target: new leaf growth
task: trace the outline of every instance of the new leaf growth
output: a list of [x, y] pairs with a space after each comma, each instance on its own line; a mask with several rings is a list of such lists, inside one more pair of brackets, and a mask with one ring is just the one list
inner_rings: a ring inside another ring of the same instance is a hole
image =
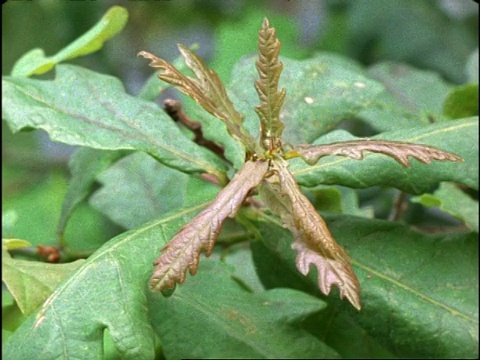
[[280, 120], [280, 111], [283, 104], [286, 92], [285, 89], [278, 91], [278, 85], [283, 65], [278, 59], [281, 43], [276, 37], [275, 29], [270, 26], [268, 19], [265, 19], [260, 30], [258, 43], [259, 51], [259, 59], [255, 62], [260, 79], [255, 81], [255, 88], [259, 96], [260, 101], [260, 105], [254, 108], [260, 119], [260, 145], [266, 150], [272, 151], [281, 149], [281, 137], [284, 125]]
[[255, 108], [260, 120], [260, 135], [258, 142], [243, 126], [243, 116], [237, 112], [228, 97], [227, 92], [217, 74], [206, 67], [202, 60], [184, 46], [179, 45], [180, 52], [196, 78], [184, 75], [173, 66], [164, 60], [144, 51], [138, 53], [151, 61], [150, 66], [160, 69], [159, 78], [193, 98], [207, 111], [225, 124], [230, 135], [244, 146], [248, 156], [244, 165], [210, 205], [180, 230], [161, 251], [160, 257], [155, 261], [155, 268], [150, 284], [153, 289], [166, 293], [178, 283], [184, 282], [187, 269], [193, 276], [197, 270], [200, 253], [204, 251], [209, 257], [226, 218], [235, 216], [246, 199], [257, 186], [266, 208], [270, 209], [292, 233], [294, 240], [291, 246], [297, 252], [296, 267], [304, 275], [308, 274], [312, 264], [318, 269], [318, 287], [325, 295], [329, 294], [333, 285], [338, 287], [341, 298], [346, 297], [355, 308], [360, 309], [360, 284], [351, 266], [348, 254], [333, 238], [324, 220], [301, 191], [294, 177], [288, 168], [288, 159], [300, 157], [309, 165], [313, 165], [322, 157], [329, 155], [340, 155], [362, 160], [366, 151], [390, 156], [406, 168], [410, 166], [410, 156], [428, 165], [431, 161], [463, 161], [459, 156], [430, 146], [401, 142], [381, 140], [364, 140], [340, 142], [324, 145], [299, 144], [284, 154], [282, 147], [282, 132], [285, 126], [281, 120], [281, 110], [286, 94], [285, 89], [277, 90], [283, 65], [279, 60], [280, 42], [276, 37], [276, 31], [265, 18], [258, 35], [259, 58], [256, 64], [259, 78], [254, 84], [261, 103]]
[[196, 273], [201, 250], [205, 250], [207, 256], [211, 255], [216, 240], [227, 217], [234, 217], [252, 188], [256, 188], [263, 179], [268, 169], [268, 163], [262, 160], [254, 162], [248, 160], [244, 166], [234, 177], [225, 188], [221, 190], [214, 201], [190, 222], [184, 226], [162, 250], [161, 255], [155, 262], [155, 269], [151, 281], [151, 287], [156, 290], [162, 291], [166, 289], [173, 289], [176, 283], [184, 283], [187, 268], [192, 276]]

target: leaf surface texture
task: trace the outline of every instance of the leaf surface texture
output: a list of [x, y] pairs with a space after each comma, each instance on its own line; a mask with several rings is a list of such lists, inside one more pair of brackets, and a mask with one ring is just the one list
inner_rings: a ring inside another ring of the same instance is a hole
[[155, 263], [155, 269], [150, 284], [153, 289], [161, 291], [174, 288], [176, 283], [184, 283], [187, 268], [192, 276], [196, 273], [201, 250], [205, 250], [207, 257], [211, 254], [216, 240], [220, 232], [223, 223], [227, 217], [234, 217], [252, 188], [255, 188], [263, 179], [268, 169], [268, 162], [262, 161], [253, 162], [249, 160], [225, 188], [221, 190], [216, 199], [197, 216], [180, 230], [162, 250], [160, 256]]
[[268, 205], [279, 215], [284, 223], [291, 231], [295, 240], [291, 247], [297, 252], [296, 265], [298, 269], [304, 276], [310, 272], [310, 265], [314, 265], [318, 271], [318, 287], [324, 294], [328, 295], [333, 284], [339, 288], [341, 298], [346, 297], [356, 309], [360, 309], [360, 285], [357, 278], [350, 265], [350, 259], [344, 249], [336, 243], [325, 222], [310, 202], [302, 193], [288, 169], [286, 162], [276, 162], [278, 169], [278, 175], [279, 187], [266, 183], [264, 195]]

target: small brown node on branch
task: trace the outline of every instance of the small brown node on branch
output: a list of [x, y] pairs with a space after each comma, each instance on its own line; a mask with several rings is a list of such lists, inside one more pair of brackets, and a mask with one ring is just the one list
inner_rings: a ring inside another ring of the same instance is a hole
[[37, 251], [39, 255], [43, 258], [45, 258], [48, 262], [53, 263], [58, 263], [60, 260], [60, 249], [54, 246], [48, 246], [38, 245], [37, 247]]

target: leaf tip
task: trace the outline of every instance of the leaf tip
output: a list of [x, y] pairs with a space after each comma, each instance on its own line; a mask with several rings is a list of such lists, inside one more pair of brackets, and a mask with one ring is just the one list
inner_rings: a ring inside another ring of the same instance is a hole
[[169, 297], [174, 294], [175, 289], [175, 285], [173, 288], [167, 288], [160, 291], [163, 296], [165, 297]]
[[153, 55], [150, 53], [146, 51], [141, 51], [137, 53], [137, 57], [144, 57], [142, 58], [153, 60]]
[[262, 24], [262, 28], [264, 28], [265, 29], [270, 27], [270, 23], [268, 18], [266, 16], [263, 20]]
[[361, 303], [359, 293], [359, 288], [355, 291], [349, 291], [345, 292], [343, 288], [340, 292], [340, 298], [342, 299], [345, 297], [356, 310], [359, 311], [361, 310]]
[[166, 276], [167, 275], [160, 271], [156, 271], [150, 279], [149, 286], [152, 292], [161, 292], [163, 296], [168, 297], [172, 295], [176, 287], [177, 282], [182, 283], [185, 277], [185, 271], [182, 278], [178, 279], [174, 279], [170, 277]]

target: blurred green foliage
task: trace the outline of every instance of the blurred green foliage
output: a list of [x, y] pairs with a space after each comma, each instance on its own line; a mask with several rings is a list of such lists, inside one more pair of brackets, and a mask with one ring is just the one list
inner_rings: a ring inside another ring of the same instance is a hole
[[[367, 65], [383, 60], [402, 61], [418, 67], [436, 70], [449, 81], [461, 83], [467, 79], [464, 70], [468, 56], [477, 48], [478, 7], [472, 2], [459, 0], [441, 1], [397, 0], [359, 0], [354, 2], [338, 0], [316, 1], [193, 1], [124, 1], [114, 2], [128, 9], [130, 16], [126, 29], [96, 54], [73, 61], [91, 69], [115, 75], [130, 86], [138, 88], [139, 84], [133, 86], [135, 72], [146, 71], [138, 62], [135, 56], [138, 51], [147, 50], [167, 58], [176, 56], [176, 42], [201, 43], [199, 54], [211, 60], [212, 65], [221, 75], [230, 76], [228, 71], [241, 55], [256, 52], [256, 39], [249, 38], [263, 17], [268, 16], [275, 24], [282, 42], [282, 56], [301, 58], [319, 50], [340, 53]], [[19, 57], [35, 47], [42, 47], [47, 55], [52, 55], [90, 28], [111, 6], [111, 2], [91, 1], [65, 1], [42, 0], [36, 1], [10, 1], [2, 8], [2, 74], [8, 74]]]

